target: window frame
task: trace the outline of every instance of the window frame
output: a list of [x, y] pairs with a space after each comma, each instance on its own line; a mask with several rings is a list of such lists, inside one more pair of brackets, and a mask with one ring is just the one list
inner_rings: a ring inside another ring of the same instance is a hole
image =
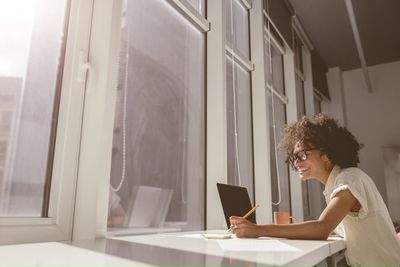
[[[295, 57], [294, 52], [279, 31], [265, 10], [263, 10], [263, 17], [264, 21], [269, 22], [270, 26], [282, 41], [282, 43], [277, 41], [271, 33], [271, 45], [274, 45], [278, 48], [282, 48], [283, 54], [283, 60], [284, 70], [283, 68], [284, 77], [285, 91], [288, 102], [286, 106], [286, 120], [287, 124], [297, 121], [299, 117], [298, 110], [296, 83]], [[302, 194], [301, 180], [298, 177], [297, 173], [290, 168], [289, 169], [291, 211], [293, 216], [300, 221], [304, 219], [303, 215]], [[263, 32], [268, 34], [268, 28], [263, 24]]]
[[[314, 47], [310, 39], [304, 29], [301, 23], [296, 16], [292, 16], [292, 24], [293, 32], [297, 37], [302, 44], [302, 48], [301, 50], [302, 56], [302, 60], [303, 74], [296, 70], [296, 76], [301, 76], [304, 86], [304, 100], [305, 112], [307, 116], [311, 116], [315, 114], [317, 109], [315, 105], [314, 99], [317, 95], [320, 101], [326, 100], [315, 89], [313, 84], [312, 71], [311, 55], [310, 51], [314, 50]], [[308, 220], [311, 219], [317, 219], [323, 210], [325, 201], [322, 194], [323, 188], [321, 184], [316, 181], [308, 181], [305, 186], [307, 186], [308, 210], [308, 214], [304, 214], [304, 219]]]
[[[112, 146], [116, 99], [117, 92], [108, 88], [117, 88], [118, 72], [118, 61], [120, 50], [120, 38], [121, 30], [120, 23], [123, 0], [115, 1], [97, 1], [94, 5], [92, 27], [91, 31], [89, 56], [92, 66], [95, 70], [92, 82], [90, 75], [87, 87], [88, 94], [85, 99], [84, 121], [82, 131], [82, 142], [80, 158], [76, 202], [76, 208], [74, 218], [74, 226], [73, 239], [93, 239], [97, 237], [107, 237], [108, 204], [111, 164]], [[183, 16], [186, 20], [203, 33], [207, 33], [209, 29], [209, 22], [185, 0], [168, 0], [167, 4]], [[98, 114], [101, 109], [101, 115]]]
[[[206, 49], [206, 92], [207, 96], [206, 117], [206, 199], [206, 229], [220, 229], [226, 226], [215, 182], [227, 182], [226, 121], [226, 101], [225, 97], [226, 85], [226, 73], [225, 58], [228, 49], [225, 42], [224, 7], [223, 1], [207, 1], [207, 21], [213, 21], [207, 34]], [[257, 217], [258, 222], [272, 223], [272, 210], [268, 206], [270, 202], [271, 190], [270, 182], [266, 181], [270, 171], [268, 163], [269, 159], [269, 143], [267, 131], [268, 119], [264, 113], [266, 107], [265, 98], [265, 83], [263, 58], [257, 59], [257, 49], [255, 40], [263, 40], [264, 31], [262, 22], [265, 17], [261, 1], [252, 2], [252, 7], [249, 11], [250, 27], [250, 52], [254, 69], [251, 73], [253, 128], [254, 157], [255, 197], [257, 203], [261, 203]], [[88, 190], [89, 182], [77, 186], [86, 192], [77, 197], [77, 203], [83, 202], [85, 197], [97, 198], [97, 201], [86, 202], [86, 215], [87, 221], [81, 212], [81, 219], [75, 220], [75, 231], [82, 233], [76, 236], [84, 236], [85, 229], [91, 233], [87, 236], [106, 236], [106, 227], [108, 199], [108, 185], [109, 179], [107, 171], [103, 170], [100, 174], [100, 184], [97, 192]], [[294, 54], [290, 47], [283, 39], [283, 43], [285, 47], [284, 64], [284, 79], [288, 103], [287, 122], [298, 120], [296, 101], [295, 82]], [[291, 192], [297, 192], [291, 199], [293, 216], [301, 220], [303, 211], [302, 206], [294, 206], [294, 203], [299, 203], [299, 193], [301, 198], [301, 191], [300, 182], [296, 174], [290, 173]], [[88, 154], [91, 146], [96, 151], [94, 143], [90, 145], [89, 131], [84, 143]], [[231, 49], [236, 62], [240, 63], [242, 56]], [[110, 154], [111, 144], [108, 148], [104, 148], [101, 153]], [[110, 119], [109, 128], [104, 125], [101, 129], [107, 131], [113, 127]], [[102, 38], [107, 40], [113, 37], [107, 36], [102, 28]], [[108, 70], [99, 72], [106, 76], [113, 71]], [[86, 169], [93, 168], [96, 164], [89, 166], [94, 163], [87, 163]], [[103, 59], [97, 62], [98, 66], [102, 65], [107, 60]], [[85, 176], [96, 176], [93, 172], [87, 172]], [[260, 85], [260, 81], [262, 85], [261, 90], [256, 88], [256, 84]], [[113, 105], [107, 107], [107, 111], [113, 110]], [[112, 10], [112, 5], [102, 8]], [[96, 108], [92, 107], [90, 112], [95, 113]], [[93, 39], [101, 39], [92, 37], [92, 43], [96, 43]], [[115, 96], [109, 95], [109, 99]], [[113, 116], [114, 111], [109, 116]], [[93, 215], [97, 212], [97, 217]], [[91, 57], [95, 57], [94, 53]]]
[[[252, 109], [252, 100], [251, 96], [252, 92], [251, 74], [254, 69], [254, 64], [250, 58], [250, 29], [248, 29], [248, 38], [247, 42], [249, 50], [249, 56], [246, 56], [237, 49], [234, 45], [235, 34], [234, 27], [238, 25], [234, 21], [233, 13], [229, 16], [231, 20], [231, 34], [232, 42], [230, 45], [226, 34], [224, 37], [226, 42], [225, 47], [226, 62], [232, 64], [232, 69], [227, 71], [232, 71], [232, 88], [226, 87], [226, 98], [228, 94], [228, 90], [236, 90], [233, 93], [233, 101], [234, 117], [237, 117], [238, 101], [235, 96], [238, 92], [236, 88], [236, 73], [242, 71], [247, 73], [249, 78], [249, 92], [250, 96], [249, 103], [249, 108], [251, 119], [250, 125], [251, 139], [251, 146], [252, 156], [251, 160], [252, 162], [251, 167], [252, 171], [251, 184], [251, 188], [248, 188], [249, 194], [253, 204], [255, 200], [254, 191], [254, 150], [253, 131], [252, 122], [253, 118]], [[233, 0], [230, 4], [232, 12], [235, 4], [239, 5], [247, 12], [248, 24], [246, 25], [250, 26], [250, 14], [249, 10], [251, 7], [251, 3], [244, 0]], [[239, 143], [239, 133], [234, 136], [235, 144], [232, 149], [234, 151], [235, 165], [239, 174], [240, 170]], [[237, 134], [239, 131], [239, 124], [234, 122], [234, 130]], [[243, 180], [239, 179], [239, 183], [234, 185], [244, 186]], [[226, 5], [227, 1], [223, 1], [224, 3], [225, 11], [227, 11]], [[229, 14], [225, 14], [225, 23]], [[226, 132], [226, 137], [228, 142], [228, 132]], [[230, 183], [233, 179], [227, 179]], [[228, 161], [230, 160], [228, 155]], [[229, 167], [229, 161], [227, 163]], [[238, 177], [241, 177], [240, 173]]]
[[[124, 0], [110, 1], [95, 1], [71, 0], [70, 17], [62, 86], [62, 92], [56, 141], [52, 185], [50, 199], [49, 218], [0, 218], [0, 236], [4, 237], [3, 243], [12, 243], [77, 239], [91, 239], [107, 236], [108, 193], [115, 106], [115, 93], [106, 90], [116, 82], [115, 67], [119, 52], [118, 23], [115, 12]], [[167, 0], [196, 27], [206, 33], [206, 163], [205, 211], [205, 229], [220, 229], [226, 226], [215, 182], [227, 182], [226, 83], [226, 56], [230, 55], [234, 60], [233, 64], [237, 63], [251, 74], [251, 83], [253, 138], [254, 191], [256, 203], [262, 204], [257, 213], [257, 222], [262, 223], [272, 223], [271, 194], [271, 183], [266, 178], [271, 174], [269, 148], [269, 119], [265, 111], [268, 106], [265, 94], [270, 92], [287, 106], [286, 115], [288, 124], [298, 119], [295, 84], [296, 73], [294, 53], [277, 30], [275, 30], [282, 40], [281, 44], [271, 35], [271, 43], [283, 53], [283, 70], [286, 95], [282, 95], [266, 82], [265, 75], [264, 48], [258, 45], [265, 37], [264, 19], [270, 19], [263, 8], [262, 1], [237, 0], [249, 10], [250, 44], [250, 52], [251, 58], [247, 58], [227, 45], [225, 41], [225, 9], [223, 1], [206, 1], [207, 18], [200, 14], [185, 0]], [[303, 220], [303, 210], [301, 198], [301, 182], [293, 171], [289, 171], [292, 213], [298, 220]], [[304, 69], [305, 82], [313, 80], [307, 77], [312, 72]], [[307, 87], [313, 91], [312, 82]], [[87, 68], [94, 70], [86, 74]], [[99, 109], [104, 117], [99, 116]]]
[[1, 244], [71, 240], [74, 207], [75, 189], [77, 178], [81, 128], [85, 85], [84, 81], [79, 81], [78, 77], [80, 70], [79, 51], [87, 51], [89, 44], [88, 36], [90, 29], [92, 10], [92, 1], [71, 0], [67, 9], [68, 22], [64, 66], [59, 66], [63, 70], [56, 137], [55, 143], [49, 204], [48, 217], [44, 218], [21, 217], [15, 218], [0, 218], [0, 228]]
[[[278, 91], [274, 86], [273, 73], [274, 71], [273, 66], [269, 66], [272, 70], [272, 79], [266, 81], [265, 86], [266, 93], [270, 95], [271, 99], [275, 97], [279, 102], [279, 104], [284, 104], [285, 118], [285, 125], [288, 120], [288, 108], [291, 103], [287, 95], [289, 90], [291, 90], [290, 85], [288, 88], [287, 81], [288, 83], [286, 70], [288, 62], [287, 63], [288, 55], [292, 51], [283, 38], [280, 43], [276, 38], [280, 38], [281, 38], [279, 31], [275, 28], [274, 31], [279, 35], [276, 37], [269, 29], [275, 27], [273, 23], [266, 14], [266, 12], [263, 13], [266, 17], [265, 22], [270, 24], [268, 26], [264, 25], [263, 30], [263, 40], [270, 48], [268, 58], [272, 58], [272, 48], [282, 58], [282, 62], [283, 66], [282, 70], [283, 88], [284, 94]], [[275, 161], [276, 165], [270, 167], [270, 177], [272, 177], [272, 168], [274, 168], [279, 175], [279, 169], [277, 168], [278, 162], [277, 163], [279, 150], [277, 152], [276, 146], [280, 140], [276, 140], [276, 134], [275, 132], [274, 141], [275, 143], [269, 145], [274, 146], [275, 152]], [[287, 201], [289, 208], [288, 212], [292, 212], [292, 204], [291, 179], [289, 171], [287, 172], [289, 186], [288, 190], [289, 194], [289, 198]], [[273, 199], [271, 199], [271, 209], [274, 210], [273, 206], [278, 206], [281, 204], [275, 205]], [[282, 186], [281, 181], [277, 181], [279, 187]], [[268, 110], [272, 110], [275, 108], [271, 106]], [[270, 131], [268, 131], [268, 137], [270, 140]], [[271, 118], [274, 114], [267, 114]], [[267, 103], [268, 107], [272, 103]], [[280, 191], [279, 196], [281, 193], [281, 188], [279, 188]], [[283, 200], [280, 198], [279, 203]], [[271, 162], [271, 158], [269, 158], [270, 164]], [[288, 171], [289, 170], [289, 166], [287, 166]], [[273, 189], [271, 184], [271, 191]], [[270, 193], [272, 198], [272, 191]], [[284, 126], [282, 124], [282, 129]]]

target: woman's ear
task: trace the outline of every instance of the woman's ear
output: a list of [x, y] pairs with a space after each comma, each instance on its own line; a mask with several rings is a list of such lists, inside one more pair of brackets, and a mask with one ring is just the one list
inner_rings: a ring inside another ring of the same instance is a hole
[[324, 152], [321, 156], [322, 159], [326, 168], [327, 169], [331, 169], [333, 167], [333, 163], [332, 162], [329, 158]]

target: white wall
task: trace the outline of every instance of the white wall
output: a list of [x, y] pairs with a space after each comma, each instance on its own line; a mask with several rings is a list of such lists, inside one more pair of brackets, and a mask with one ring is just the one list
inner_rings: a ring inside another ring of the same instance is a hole
[[346, 112], [346, 108], [344, 96], [343, 79], [342, 71], [338, 67], [334, 67], [329, 69], [327, 73], [327, 80], [331, 102], [323, 101], [321, 104], [322, 111], [328, 114], [332, 117], [338, 120], [341, 125], [347, 126]]
[[368, 93], [361, 69], [342, 72], [343, 89], [344, 97], [343, 107], [345, 122], [348, 129], [355, 135], [359, 142], [363, 143], [365, 146], [360, 152], [360, 163], [359, 167], [368, 173], [375, 182], [384, 199], [387, 200], [383, 166], [383, 152], [382, 148], [386, 146], [400, 146], [400, 61], [391, 63], [383, 64], [369, 67], [370, 76], [373, 89], [373, 93]]

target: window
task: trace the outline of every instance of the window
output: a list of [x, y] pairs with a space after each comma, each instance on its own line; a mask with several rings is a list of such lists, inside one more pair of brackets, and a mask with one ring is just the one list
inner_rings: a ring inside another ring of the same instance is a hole
[[267, 100], [269, 104], [270, 124], [270, 148], [271, 184], [272, 192], [271, 190], [273, 204], [272, 211], [291, 211], [290, 192], [290, 183], [287, 163], [285, 161], [285, 156], [275, 149], [280, 139], [280, 135], [283, 131], [284, 126], [286, 123], [286, 104], [277, 97], [275, 93], [267, 94]]
[[[322, 111], [322, 104], [323, 98], [320, 94], [318, 90], [314, 90], [313, 96], [314, 106], [314, 110], [315, 114], [321, 113]], [[318, 212], [316, 213], [320, 214], [326, 206], [326, 202], [321, 199], [317, 205], [316, 203], [317, 208], [313, 208]], [[316, 192], [321, 194], [325, 189], [325, 185], [321, 183], [314, 187], [316, 187], [320, 190]], [[318, 219], [317, 218], [314, 214], [314, 219]]]
[[322, 112], [322, 97], [320, 97], [318, 93], [317, 94], [315, 89], [314, 91], [314, 95], [313, 93], [314, 99], [313, 97], [314, 103], [314, 108], [315, 114]]
[[73, 26], [69, 27], [69, 16], [74, 17], [84, 31], [89, 25], [82, 22], [82, 15], [91, 19], [91, 5], [81, 4], [79, 16], [75, 5], [73, 8], [69, 1], [30, 0], [17, 0], [15, 1], [3, 1], [0, 5], [0, 35], [3, 40], [0, 45], [0, 200], [0, 242], [27, 242], [53, 240], [67, 240], [71, 237], [74, 191], [78, 163], [76, 156], [79, 152], [80, 134], [80, 126], [82, 122], [83, 84], [76, 81], [72, 70], [77, 64], [75, 47], [67, 46], [67, 30], [74, 33], [68, 40], [83, 48], [87, 48], [88, 43], [78, 40], [80, 35]]
[[241, 0], [225, 0], [225, 10], [226, 18], [225, 16], [226, 38], [226, 44], [240, 53], [244, 58], [249, 59], [250, 55], [249, 46], [250, 48], [249, 39], [249, 13], [247, 8], [243, 5]]
[[299, 37], [295, 31], [294, 36], [294, 47], [295, 65], [296, 83], [297, 97], [298, 113], [300, 117], [306, 115], [305, 94], [305, 78], [303, 60], [303, 53], [304, 45]]
[[228, 183], [246, 187], [251, 198], [254, 199], [253, 149], [252, 128], [251, 82], [250, 73], [252, 69], [252, 63], [250, 62], [249, 41], [249, 13], [247, 8], [238, 0], [225, 0], [225, 4], [226, 48], [226, 76], [227, 130]]
[[228, 159], [228, 183], [243, 186], [247, 188], [252, 200], [253, 198], [253, 164], [252, 123], [250, 81], [250, 76], [249, 72], [242, 69], [238, 64], [233, 62], [227, 56], [227, 109], [228, 149], [227, 153]]
[[189, 22], [166, 1], [136, 0], [138, 1], [125, 1], [121, 29], [120, 55], [112, 157], [110, 196], [111, 201], [108, 219], [108, 225], [112, 227], [120, 226], [142, 228], [174, 228], [183, 230], [202, 229], [204, 225], [205, 149], [205, 35]]
[[[297, 95], [296, 93], [297, 99], [298, 113], [300, 117], [305, 116], [306, 114], [305, 91], [305, 80], [303, 60], [303, 53], [304, 45], [301, 39], [298, 35], [296, 31], [294, 31], [294, 42], [295, 64], [296, 85]], [[304, 214], [304, 219], [311, 219], [311, 195], [310, 197], [311, 191], [311, 181], [305, 181], [302, 185], [302, 194]]]
[[283, 42], [274, 30], [270, 30], [273, 26], [266, 17], [266, 24], [264, 28], [264, 50], [266, 69], [265, 75], [267, 82], [266, 84], [268, 112], [269, 121], [270, 153], [271, 179], [271, 191], [273, 204], [272, 211], [291, 211], [290, 184], [288, 165], [285, 161], [285, 155], [277, 151], [276, 147], [281, 138], [282, 133], [287, 120], [286, 109], [288, 102], [286, 95], [284, 79], [284, 58], [285, 48], [281, 45]]
[[[48, 1], [20, 1], [9, 3], [3, 3], [1, 19], [1, 25], [8, 26], [0, 30], [2, 38], [0, 81], [1, 120], [0, 157], [0, 180], [1, 184], [0, 205], [0, 217], [39, 217], [46, 216], [49, 198], [49, 188], [44, 185], [51, 182], [51, 175], [60, 91], [60, 76], [64, 54], [64, 43], [60, 43], [64, 34], [65, 15], [67, 7], [66, 0], [52, 5], [56, 13], [49, 13], [41, 9]], [[15, 23], [17, 28], [9, 27], [10, 23], [17, 14], [25, 18]], [[51, 20], [53, 27], [46, 25]], [[26, 5], [22, 10], [20, 5]]]

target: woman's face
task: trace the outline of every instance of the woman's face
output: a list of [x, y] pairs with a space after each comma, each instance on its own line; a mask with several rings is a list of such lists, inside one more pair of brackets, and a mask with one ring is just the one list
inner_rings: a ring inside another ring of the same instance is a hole
[[290, 157], [293, 165], [300, 176], [301, 180], [317, 179], [324, 183], [325, 183], [333, 167], [332, 164], [326, 155], [323, 153], [316, 147], [310, 144], [305, 144], [297, 142], [294, 149], [292, 156]]

